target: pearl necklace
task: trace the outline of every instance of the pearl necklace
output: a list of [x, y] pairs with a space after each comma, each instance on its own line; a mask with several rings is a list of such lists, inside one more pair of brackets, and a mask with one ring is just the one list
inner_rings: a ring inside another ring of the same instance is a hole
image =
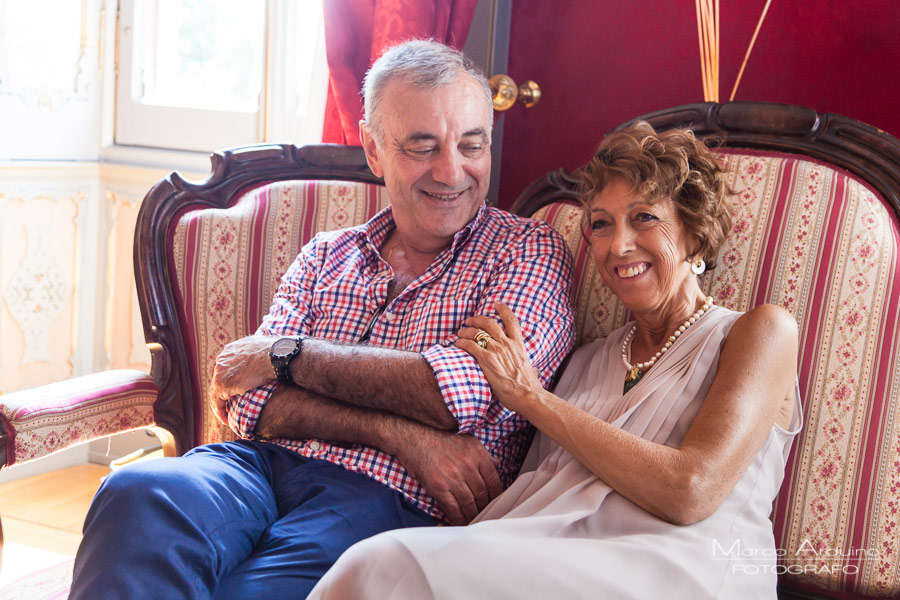
[[621, 351], [622, 361], [627, 370], [623, 393], [627, 393], [657, 361], [691, 325], [695, 323], [714, 303], [713, 297], [709, 296], [700, 308], [680, 326], [676, 330], [667, 340], [661, 349], [648, 361], [632, 365], [629, 361], [630, 345], [636, 332], [637, 323], [634, 325], [624, 338]]

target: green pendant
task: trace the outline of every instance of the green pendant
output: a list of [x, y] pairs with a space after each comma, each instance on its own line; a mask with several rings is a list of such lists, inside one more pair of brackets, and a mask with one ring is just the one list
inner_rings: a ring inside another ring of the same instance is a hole
[[631, 371], [626, 375], [623, 394], [628, 392], [631, 389], [639, 382], [643, 375], [643, 371], [637, 368], [638, 367], [633, 367]]

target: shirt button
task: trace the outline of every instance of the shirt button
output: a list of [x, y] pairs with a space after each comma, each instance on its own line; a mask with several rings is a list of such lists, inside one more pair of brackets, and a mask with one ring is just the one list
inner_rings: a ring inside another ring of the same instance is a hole
[[317, 441], [312, 441], [308, 444], [308, 448], [313, 451], [319, 451], [321, 447], [321, 444]]

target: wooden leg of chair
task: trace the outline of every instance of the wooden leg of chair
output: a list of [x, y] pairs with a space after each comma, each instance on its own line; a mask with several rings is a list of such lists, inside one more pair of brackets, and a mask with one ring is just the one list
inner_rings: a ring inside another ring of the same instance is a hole
[[163, 453], [165, 457], [172, 457], [179, 456], [174, 437], [171, 432], [161, 427], [152, 427], [151, 429], [160, 441], [163, 449]]

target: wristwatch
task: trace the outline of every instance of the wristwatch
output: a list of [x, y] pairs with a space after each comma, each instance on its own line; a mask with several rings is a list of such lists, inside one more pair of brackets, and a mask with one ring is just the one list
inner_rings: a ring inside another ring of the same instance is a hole
[[292, 360], [299, 356], [302, 346], [304, 336], [298, 336], [296, 337], [284, 337], [277, 340], [272, 344], [269, 353], [270, 360], [277, 380], [283, 383], [294, 383], [289, 373], [289, 366]]

